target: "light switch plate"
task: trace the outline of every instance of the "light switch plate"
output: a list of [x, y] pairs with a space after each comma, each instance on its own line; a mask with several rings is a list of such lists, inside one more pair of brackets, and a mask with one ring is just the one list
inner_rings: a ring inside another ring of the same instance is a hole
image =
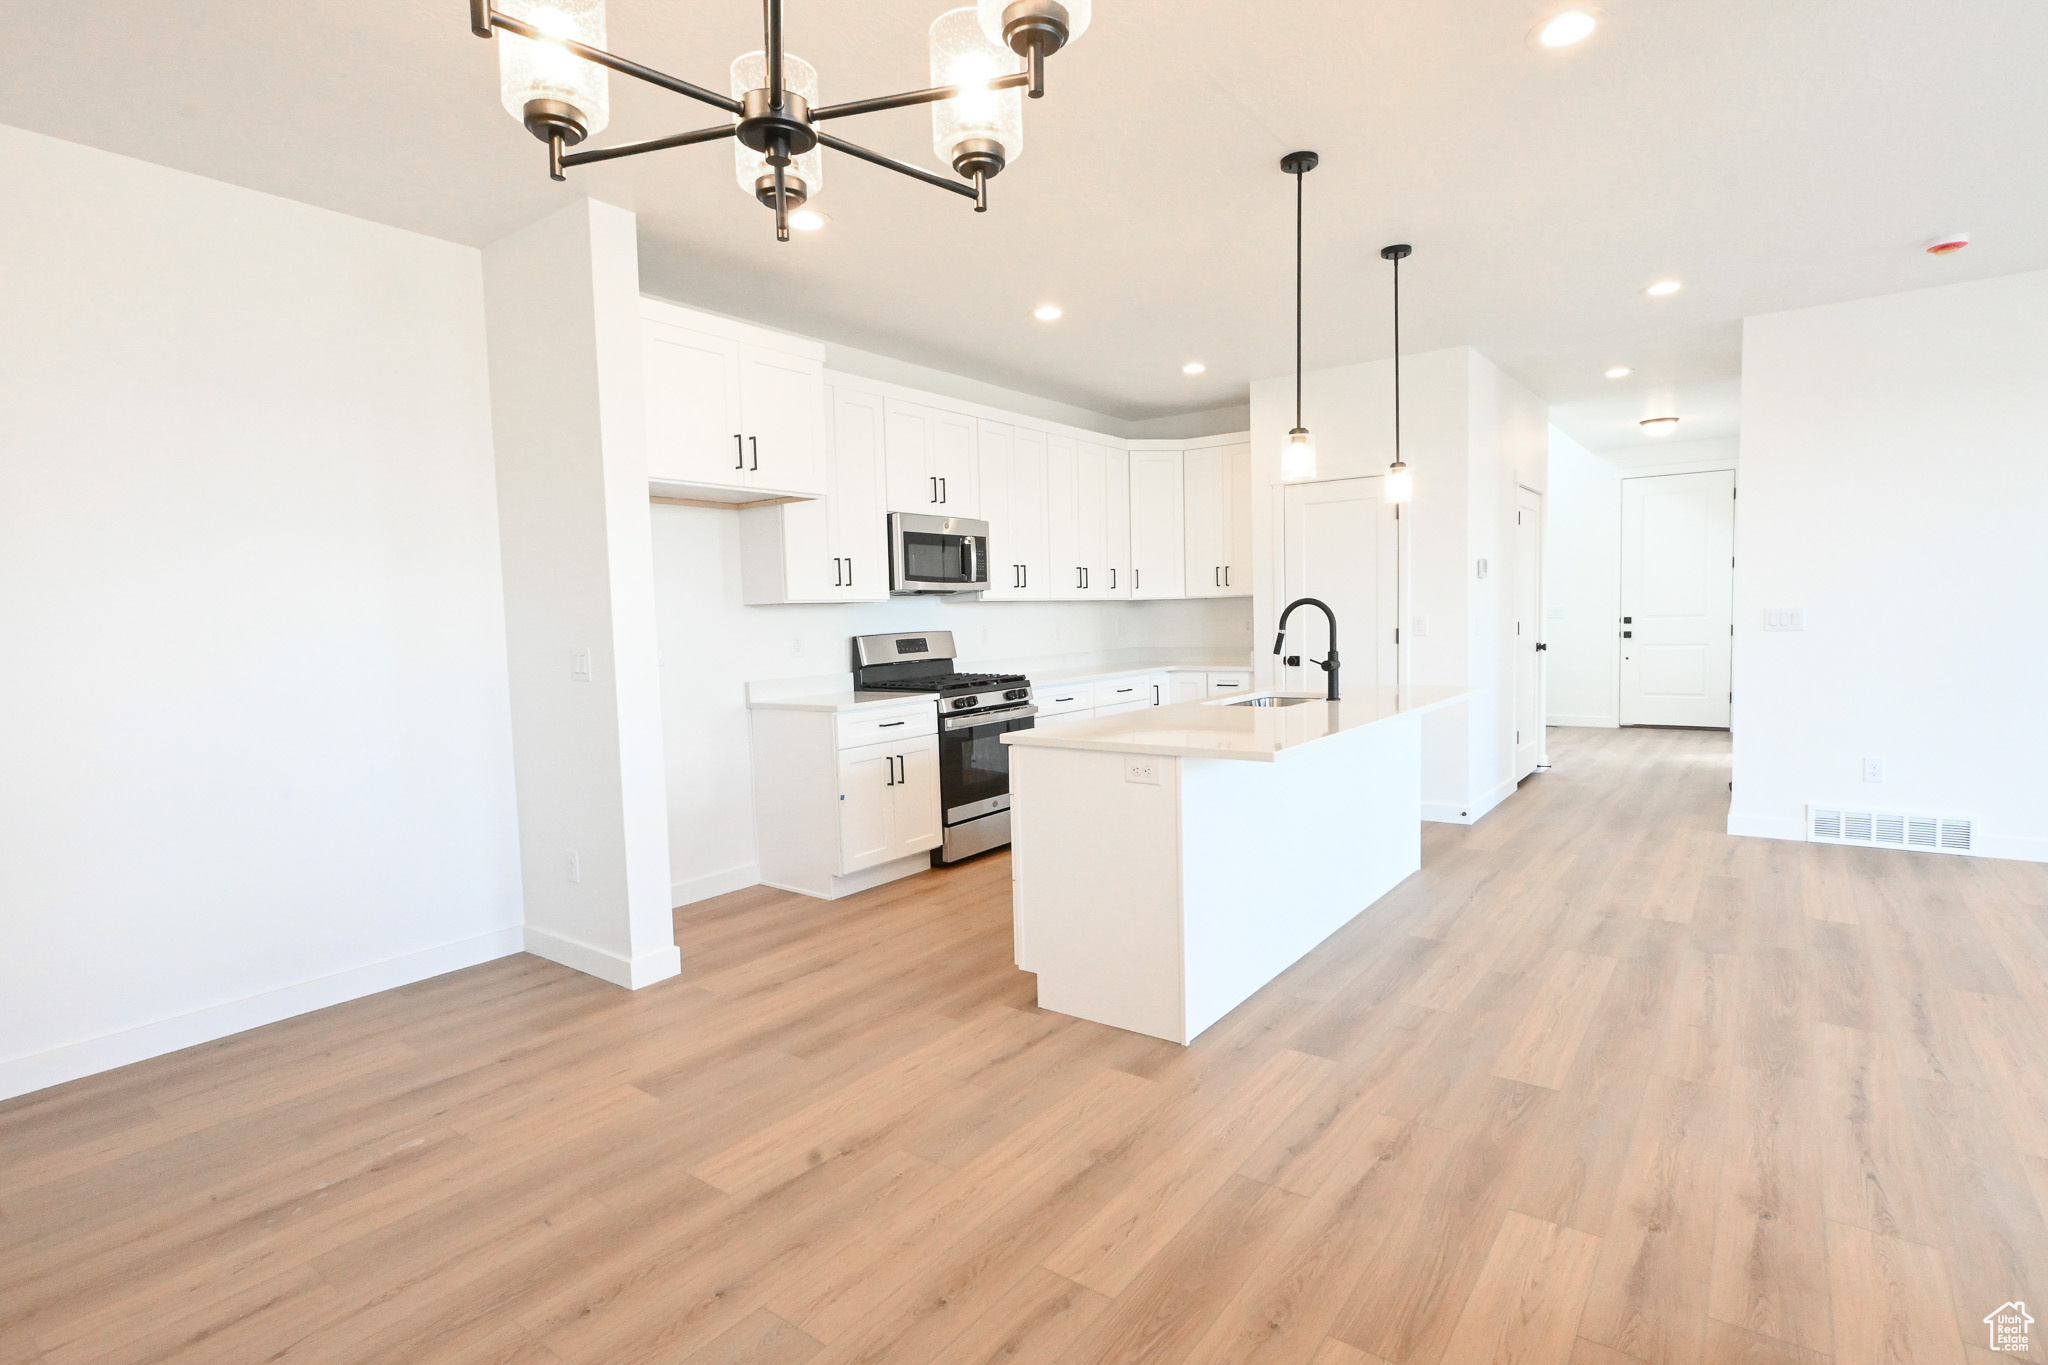
[[1770, 632], [1799, 632], [1804, 630], [1804, 608], [1781, 608], [1764, 608], [1764, 630]]
[[1412, 619], [1412, 637], [1419, 640], [1429, 637], [1429, 617], [1425, 614], [1417, 614]]
[[1489, 562], [1486, 558], [1477, 559], [1476, 570], [1476, 576], [1480, 579], [1484, 579], [1488, 576]]
[[572, 659], [572, 676], [578, 680], [589, 681], [592, 677], [592, 650], [588, 647], [583, 647], [574, 651]]

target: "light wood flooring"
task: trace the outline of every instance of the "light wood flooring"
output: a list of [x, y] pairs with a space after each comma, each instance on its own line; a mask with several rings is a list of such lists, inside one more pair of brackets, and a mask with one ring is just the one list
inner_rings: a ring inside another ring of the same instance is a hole
[[1041, 1011], [1010, 958], [1006, 860], [998, 856], [829, 905], [756, 888], [678, 912], [685, 977], [633, 995], [530, 957], [511, 958], [0, 1105], [0, 1362], [584, 1362], [1305, 1362], [1839, 1365], [1993, 1361], [1981, 1317], [2012, 1298], [2048, 1310], [2048, 867], [1726, 838], [1727, 739], [1706, 733], [1554, 731], [1555, 766], [1474, 828], [1429, 827], [1424, 870], [1186, 1050]]

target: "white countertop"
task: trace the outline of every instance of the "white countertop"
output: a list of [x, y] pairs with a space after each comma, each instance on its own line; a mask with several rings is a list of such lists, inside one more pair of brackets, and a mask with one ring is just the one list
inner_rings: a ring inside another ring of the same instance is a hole
[[1410, 687], [1397, 694], [1393, 689], [1373, 690], [1331, 704], [1318, 698], [1293, 706], [1263, 707], [1239, 704], [1245, 697], [1183, 703], [1093, 718], [1062, 720], [1058, 725], [1008, 732], [1001, 739], [1009, 745], [1273, 762], [1288, 752], [1335, 735], [1454, 704], [1474, 694], [1475, 689], [1451, 687]]
[[1249, 661], [1239, 659], [1234, 661], [1157, 664], [1112, 667], [1072, 668], [1027, 672], [1034, 688], [1049, 688], [1090, 681], [1102, 681], [1152, 673], [1193, 672], [1252, 672]]
[[843, 712], [867, 709], [878, 709], [915, 703], [930, 704], [936, 700], [938, 693], [891, 691], [883, 692], [843, 691], [772, 699], [751, 699], [748, 704], [750, 709]]
[[[826, 690], [775, 696], [780, 689], [774, 682], [749, 684], [748, 708], [757, 709], [838, 712], [884, 707], [916, 701], [932, 701], [937, 693], [867, 692], [848, 690]], [[1077, 682], [1100, 681], [1161, 672], [1251, 671], [1248, 661], [1241, 659], [1235, 661], [1192, 663], [1185, 662], [1062, 668], [1044, 671], [1023, 669], [1035, 689], [1062, 687]], [[992, 669], [979, 662], [969, 662], [968, 672], [1013, 671]]]

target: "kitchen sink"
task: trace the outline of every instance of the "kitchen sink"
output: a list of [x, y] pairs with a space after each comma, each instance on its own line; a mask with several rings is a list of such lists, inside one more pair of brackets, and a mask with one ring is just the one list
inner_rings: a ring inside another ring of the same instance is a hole
[[1288, 706], [1323, 700], [1323, 698], [1302, 696], [1256, 695], [1231, 700], [1224, 705], [1272, 707]]

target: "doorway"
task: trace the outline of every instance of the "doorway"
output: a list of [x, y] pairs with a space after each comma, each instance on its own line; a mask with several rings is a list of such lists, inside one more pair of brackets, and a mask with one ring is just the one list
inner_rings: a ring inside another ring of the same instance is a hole
[[1515, 631], [1514, 644], [1514, 780], [1519, 782], [1547, 761], [1545, 740], [1544, 645], [1542, 627], [1543, 529], [1544, 494], [1518, 485], [1516, 490], [1515, 579], [1513, 586]]
[[1726, 729], [1730, 725], [1732, 689], [1734, 470], [1623, 478], [1619, 723]]
[[[1397, 532], [1393, 510], [1384, 503], [1380, 476], [1286, 485], [1283, 499], [1284, 601], [1313, 596], [1327, 603], [1338, 616], [1345, 687], [1356, 690], [1396, 685], [1394, 631], [1399, 609], [1396, 600]], [[1290, 620], [1285, 653], [1309, 659], [1327, 656], [1328, 628], [1320, 612], [1303, 611]], [[1325, 675], [1306, 664], [1298, 668], [1278, 668], [1278, 685], [1285, 690], [1322, 692]]]

